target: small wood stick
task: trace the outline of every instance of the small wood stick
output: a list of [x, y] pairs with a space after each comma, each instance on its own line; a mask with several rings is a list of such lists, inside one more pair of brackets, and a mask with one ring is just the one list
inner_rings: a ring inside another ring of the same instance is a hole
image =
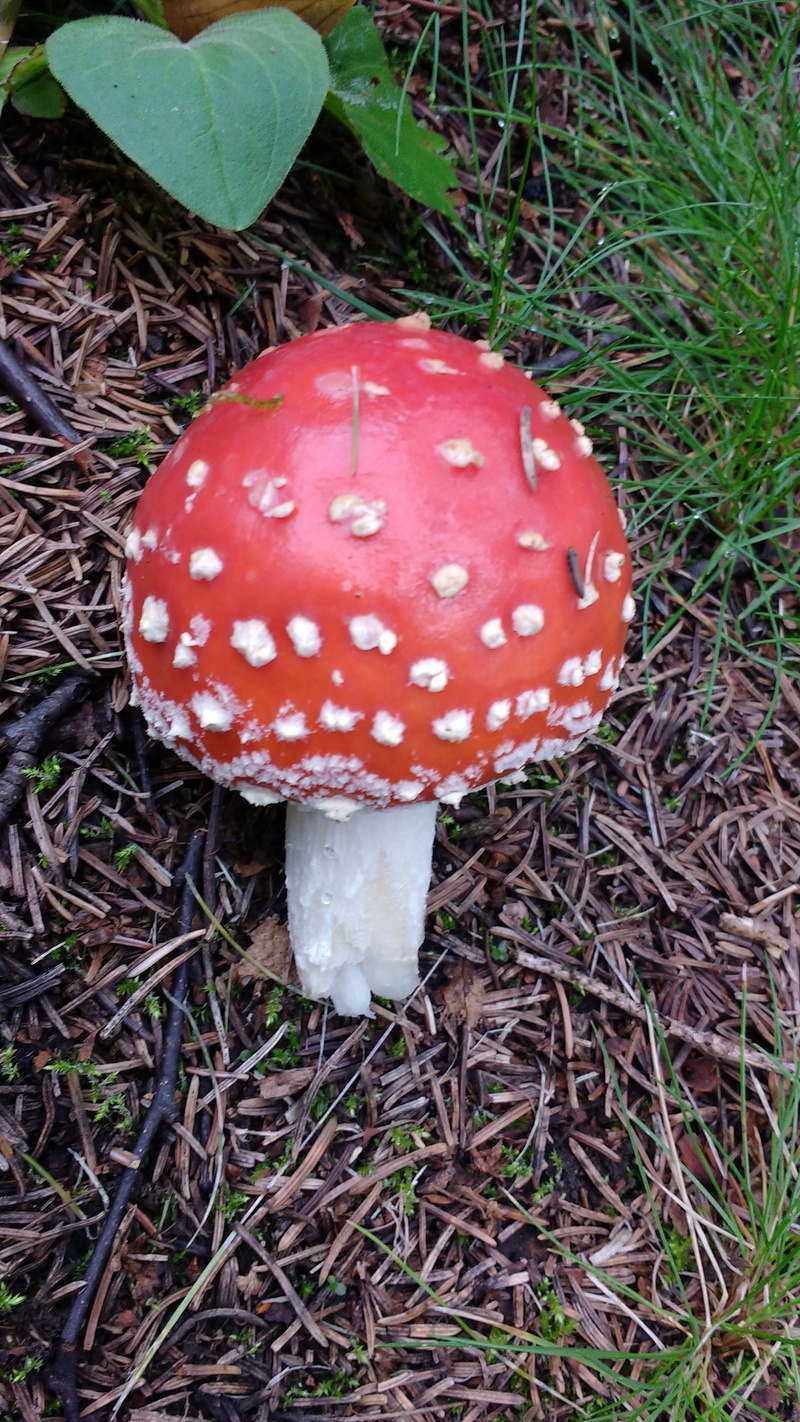
[[531, 408], [526, 406], [520, 410], [520, 443], [523, 466], [526, 478], [532, 490], [537, 491], [537, 479], [535, 467], [531, 426]]
[[[137, 1180], [137, 1171], [160, 1127], [174, 1122], [177, 1115], [175, 1097], [188, 978], [188, 954], [177, 970], [173, 984], [173, 993], [166, 1025], [162, 1058], [158, 1081], [128, 1164], [120, 1178], [117, 1191], [95, 1244], [84, 1276], [83, 1287], [75, 1296], [59, 1339], [55, 1358], [49, 1377], [51, 1390], [61, 1398], [65, 1422], [79, 1422], [80, 1406], [77, 1389], [77, 1353], [80, 1336], [110, 1258]], [[193, 888], [202, 865], [203, 833], [197, 830], [191, 838], [182, 867], [185, 883], [181, 901], [180, 926], [182, 934], [189, 934], [195, 909]]]
[[352, 436], [351, 459], [351, 474], [356, 475], [358, 468], [359, 438], [359, 389], [360, 375], [358, 366], [354, 365], [351, 367], [352, 381]]
[[580, 570], [578, 556], [576, 549], [571, 546], [566, 549], [567, 564], [570, 576], [573, 586], [579, 598], [585, 597], [585, 584]]
[[[30, 371], [18, 358], [10, 342], [0, 341], [0, 382], [44, 433], [60, 440], [67, 445], [80, 445], [81, 437], [66, 417], [45, 392]], [[84, 452], [77, 461], [85, 467], [87, 457]]]
[[35, 765], [41, 742], [46, 733], [89, 684], [86, 674], [78, 673], [64, 678], [44, 699], [12, 725], [0, 732], [0, 748], [9, 751], [7, 763], [0, 776], [0, 827], [6, 822], [24, 793], [26, 783], [25, 772]]

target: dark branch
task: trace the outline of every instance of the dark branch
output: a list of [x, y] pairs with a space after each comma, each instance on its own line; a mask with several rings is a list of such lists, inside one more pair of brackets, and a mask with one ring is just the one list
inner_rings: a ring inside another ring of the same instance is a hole
[[14, 723], [0, 730], [0, 749], [19, 748], [22, 744], [37, 748], [47, 730], [56, 721], [87, 683], [87, 675], [75, 673], [60, 681], [50, 694]]
[[82, 673], [71, 675], [62, 680], [47, 697], [10, 727], [0, 732], [0, 749], [10, 749], [8, 761], [0, 777], [0, 827], [6, 822], [24, 792], [26, 780], [24, 772], [35, 765], [41, 741], [46, 733], [88, 684], [88, 678]]
[[224, 794], [223, 786], [215, 782], [213, 786], [211, 804], [209, 813], [208, 830], [203, 865], [203, 893], [205, 901], [214, 914], [217, 908], [216, 869], [216, 855], [218, 850], [221, 810]]
[[589, 346], [577, 345], [573, 348], [568, 348], [534, 363], [526, 368], [535, 377], [561, 371], [589, 356], [593, 356], [605, 351], [611, 345], [620, 340], [620, 334], [602, 333]]
[[147, 809], [158, 820], [158, 812], [154, 794], [149, 762], [149, 755], [151, 744], [147, 731], [143, 715], [137, 707], [131, 707], [130, 712], [130, 724], [135, 750], [139, 783], [146, 798]]
[[42, 388], [28, 369], [18, 358], [10, 344], [0, 341], [0, 382], [43, 432], [71, 444], [80, 443], [80, 435]]
[[[76, 1375], [77, 1349], [84, 1324], [114, 1247], [114, 1243], [136, 1183], [139, 1168], [160, 1127], [177, 1119], [175, 1096], [188, 977], [188, 958], [178, 968], [173, 986], [158, 1082], [133, 1150], [132, 1160], [122, 1175], [103, 1227], [97, 1239], [84, 1278], [84, 1286], [73, 1302], [60, 1336], [55, 1360], [49, 1375], [50, 1387], [62, 1401], [65, 1422], [80, 1422]], [[195, 908], [195, 900], [192, 887], [198, 879], [202, 861], [203, 831], [196, 831], [190, 840], [182, 869], [184, 886], [181, 903], [180, 934], [190, 933]]]

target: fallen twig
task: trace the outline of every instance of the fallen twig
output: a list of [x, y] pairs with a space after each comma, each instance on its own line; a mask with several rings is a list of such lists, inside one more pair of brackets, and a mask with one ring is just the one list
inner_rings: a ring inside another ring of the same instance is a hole
[[203, 892], [206, 903], [214, 914], [217, 909], [216, 870], [216, 856], [219, 837], [221, 809], [224, 793], [223, 787], [217, 783], [213, 784], [203, 865]]
[[[77, 1391], [76, 1370], [78, 1342], [88, 1313], [111, 1255], [118, 1232], [136, 1183], [138, 1170], [160, 1127], [177, 1119], [175, 1095], [188, 977], [188, 958], [177, 969], [172, 992], [159, 1077], [129, 1163], [120, 1179], [115, 1196], [93, 1250], [84, 1278], [84, 1287], [75, 1298], [59, 1338], [55, 1360], [49, 1375], [50, 1388], [62, 1400], [65, 1422], [79, 1422], [80, 1410]], [[202, 860], [203, 831], [196, 831], [189, 842], [182, 870], [184, 885], [181, 903], [180, 933], [190, 932], [195, 905], [192, 887], [198, 876]]]
[[[753, 1048], [734, 1043], [717, 1033], [698, 1029], [682, 1021], [661, 1016], [637, 995], [633, 996], [606, 984], [591, 975], [517, 948], [514, 956], [520, 965], [569, 985], [612, 1005], [637, 1021], [648, 1023], [653, 1017], [665, 1037], [676, 1037], [692, 1046], [707, 1056], [738, 1068], [742, 1062], [754, 1069], [796, 1076], [797, 1066], [791, 1061], [769, 1056]], [[496, 936], [514, 940], [517, 935], [510, 930], [495, 930]]]
[[[409, 7], [434, 12], [437, 18], [444, 20], [462, 18], [462, 9], [460, 5], [453, 5], [439, 4], [437, 0], [409, 0]], [[501, 20], [490, 20], [479, 12], [468, 7], [466, 11], [467, 16], [481, 29], [489, 29], [500, 24]]]
[[[82, 438], [69, 421], [41, 387], [27, 367], [20, 361], [9, 343], [0, 340], [0, 382], [45, 434], [64, 441], [68, 445], [80, 444]], [[84, 468], [86, 464], [86, 453], [75, 457]]]
[[25, 771], [34, 767], [42, 739], [47, 731], [58, 719], [89, 682], [84, 673], [76, 673], [62, 680], [46, 698], [0, 734], [0, 749], [10, 748], [9, 758], [0, 778], [0, 827], [6, 822], [22, 795], [26, 784]]
[[143, 715], [138, 709], [132, 707], [130, 715], [130, 722], [136, 755], [139, 781], [145, 796], [148, 811], [158, 819], [158, 812], [154, 795], [149, 765], [149, 753], [151, 744], [149, 740]]
[[285, 1271], [268, 1252], [257, 1238], [240, 1221], [234, 1221], [233, 1228], [239, 1236], [267, 1266], [272, 1274], [276, 1283], [310, 1336], [321, 1346], [328, 1348], [328, 1339], [292, 1285]]
[[719, 922], [719, 930], [724, 933], [728, 933], [764, 947], [769, 951], [777, 954], [788, 951], [791, 945], [788, 940], [781, 935], [777, 927], [771, 922], [761, 923], [757, 920], [730, 913], [722, 913]]
[[[14, 983], [0, 987], [0, 1009], [12, 1006], [18, 1006], [41, 996], [53, 987], [65, 970], [65, 964], [59, 964], [48, 971], [33, 977], [21, 983]], [[23, 936], [32, 937], [31, 932]]]

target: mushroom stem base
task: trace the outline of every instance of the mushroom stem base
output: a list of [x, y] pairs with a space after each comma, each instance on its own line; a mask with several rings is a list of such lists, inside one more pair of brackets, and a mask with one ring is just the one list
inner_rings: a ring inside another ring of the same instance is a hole
[[332, 821], [323, 812], [293, 804], [287, 805], [286, 870], [290, 938], [303, 990], [310, 998], [331, 997], [336, 1011], [346, 1015], [369, 1014], [370, 994], [396, 999], [407, 995], [419, 984], [417, 954], [423, 940], [427, 893], [430, 881], [437, 806], [436, 802], [381, 810], [360, 810], [344, 822]]

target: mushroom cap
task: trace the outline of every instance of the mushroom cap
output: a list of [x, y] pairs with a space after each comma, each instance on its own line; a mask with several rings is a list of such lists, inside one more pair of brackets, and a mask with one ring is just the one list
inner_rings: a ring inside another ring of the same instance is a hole
[[135, 691], [152, 734], [218, 781], [239, 790], [254, 804], [290, 797], [342, 818], [359, 805], [382, 807], [435, 798], [455, 800], [466, 791], [568, 751], [598, 722], [617, 682], [632, 605], [629, 554], [612, 492], [585, 435], [539, 388], [485, 345], [429, 329], [426, 317], [327, 329], [265, 353], [237, 374], [186, 431], [149, 481], [136, 508], [127, 546], [124, 628]]

